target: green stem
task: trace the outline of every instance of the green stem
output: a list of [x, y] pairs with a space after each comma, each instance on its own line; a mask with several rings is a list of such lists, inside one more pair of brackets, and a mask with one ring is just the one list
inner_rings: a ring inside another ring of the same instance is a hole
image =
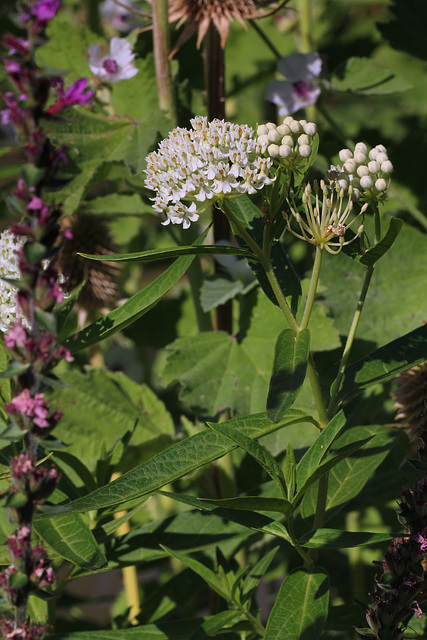
[[242, 614], [246, 616], [248, 620], [251, 624], [255, 632], [259, 634], [263, 638], [265, 634], [265, 629], [262, 624], [258, 621], [254, 615], [249, 612], [246, 608], [240, 605], [239, 607], [239, 611], [240, 610]]
[[300, 27], [301, 39], [300, 51], [303, 53], [308, 53], [312, 50], [311, 35], [311, 29], [310, 0], [299, 0], [298, 7], [299, 5], [299, 14], [300, 18], [299, 23]]
[[381, 220], [379, 211], [378, 206], [375, 202], [372, 206], [373, 206], [374, 212], [374, 225], [375, 223], [374, 240], [375, 244], [377, 244], [381, 239]]
[[319, 378], [316, 370], [312, 353], [310, 353], [308, 361], [307, 372], [312, 390], [313, 395], [318, 413], [319, 421], [319, 425], [322, 429], [326, 427], [329, 421], [327, 408], [326, 407], [322, 392], [320, 387]]
[[343, 352], [337, 376], [333, 384], [331, 397], [328, 410], [329, 410], [329, 415], [334, 415], [337, 408], [337, 400], [338, 394], [348, 361], [363, 308], [365, 302], [368, 289], [370, 284], [374, 269], [374, 265], [367, 268], [362, 289], [347, 339]]
[[303, 317], [301, 323], [300, 328], [303, 329], [307, 327], [309, 322], [315, 298], [317, 290], [319, 280], [322, 257], [323, 253], [322, 249], [318, 245], [316, 247], [315, 259], [312, 272], [309, 290], [304, 311]]
[[271, 51], [278, 61], [283, 57], [263, 31], [259, 26], [255, 20], [248, 20], [250, 25], [257, 33], [263, 41]]
[[168, 16], [168, 0], [152, 0], [152, 9], [153, 44], [158, 95], [159, 105], [160, 109], [165, 111], [171, 120], [176, 124], [177, 120], [176, 108], [169, 57], [170, 47], [170, 38]]
[[[313, 530], [317, 530], [323, 526], [326, 511], [326, 507], [328, 487], [329, 471], [320, 477], [319, 481], [316, 510], [313, 525]], [[318, 549], [310, 549], [308, 553], [312, 564], [316, 564], [318, 557]], [[306, 568], [307, 564], [305, 564]]]
[[287, 523], [287, 527], [291, 543], [295, 549], [304, 561], [304, 566], [313, 566], [313, 561], [308, 552], [307, 554], [297, 541], [295, 533], [292, 518]]

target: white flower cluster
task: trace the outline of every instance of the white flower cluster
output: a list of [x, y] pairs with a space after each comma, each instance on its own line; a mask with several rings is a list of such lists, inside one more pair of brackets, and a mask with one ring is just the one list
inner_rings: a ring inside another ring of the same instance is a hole
[[17, 251], [23, 246], [23, 241], [19, 239], [10, 231], [6, 230], [0, 234], [0, 329], [3, 333], [9, 331], [18, 318], [16, 308], [16, 287], [3, 279], [4, 278], [15, 280], [20, 279], [21, 275], [19, 267]]
[[313, 139], [317, 131], [315, 123], [304, 120], [296, 120], [290, 116], [284, 117], [283, 124], [277, 125], [270, 122], [264, 125], [259, 125], [257, 131], [259, 144], [266, 147], [268, 155], [288, 167], [292, 169], [306, 163], [308, 158], [311, 156]]
[[342, 149], [339, 153], [340, 161], [344, 164], [341, 166], [332, 166], [328, 174], [329, 179], [336, 180], [344, 188], [350, 184], [353, 186], [353, 199], [372, 200], [379, 200], [383, 199], [390, 184], [390, 176], [393, 170], [393, 166], [388, 157], [386, 148], [382, 145], [378, 145], [368, 152], [367, 146], [362, 142], [358, 142], [353, 153], [348, 149]]
[[237, 197], [243, 194], [252, 194], [275, 181], [269, 175], [272, 159], [261, 157], [266, 148], [257, 142], [253, 129], [246, 125], [238, 125], [222, 120], [214, 120], [208, 123], [206, 117], [198, 116], [191, 120], [192, 130], [177, 128], [170, 132], [169, 137], [160, 143], [158, 151], [150, 153], [146, 159], [147, 164], [145, 186], [156, 192], [153, 208], [167, 217], [163, 224], [182, 224], [184, 229], [198, 219], [200, 211], [196, 206], [196, 202], [204, 204], [201, 209], [205, 209], [215, 200], [219, 201], [225, 197]]

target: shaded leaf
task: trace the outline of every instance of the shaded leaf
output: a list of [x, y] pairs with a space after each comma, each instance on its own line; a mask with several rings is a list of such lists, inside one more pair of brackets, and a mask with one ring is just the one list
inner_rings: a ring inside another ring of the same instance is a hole
[[334, 88], [340, 91], [347, 91], [358, 94], [367, 95], [378, 95], [404, 91], [412, 87], [405, 79], [396, 77], [390, 70], [377, 67], [373, 64], [369, 58], [352, 57], [347, 60], [343, 69], [339, 69], [332, 78], [332, 83]]
[[238, 247], [219, 245], [208, 245], [196, 246], [179, 246], [168, 248], [157, 249], [140, 252], [124, 254], [93, 255], [89, 254], [79, 253], [82, 257], [93, 260], [115, 262], [148, 262], [178, 257], [182, 255], [197, 255], [201, 254], [212, 255], [231, 255], [252, 256], [253, 254], [249, 251]]
[[309, 532], [302, 537], [298, 542], [303, 546], [307, 548], [337, 549], [342, 548], [349, 548], [381, 543], [391, 540], [394, 536], [388, 533], [353, 532], [330, 529], [317, 529], [319, 530]]

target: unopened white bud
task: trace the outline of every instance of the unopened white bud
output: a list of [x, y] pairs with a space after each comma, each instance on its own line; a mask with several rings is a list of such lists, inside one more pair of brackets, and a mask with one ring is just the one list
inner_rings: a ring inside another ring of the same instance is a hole
[[339, 157], [341, 162], [345, 163], [345, 161], [351, 158], [352, 158], [353, 154], [352, 153], [349, 149], [341, 149], [339, 153]]
[[270, 144], [267, 150], [270, 156], [274, 158], [278, 156], [279, 154], [279, 146], [276, 144]]
[[282, 158], [286, 158], [290, 156], [292, 153], [292, 149], [289, 145], [283, 144], [279, 147], [279, 154]]
[[270, 142], [276, 143], [280, 141], [281, 140], [281, 136], [280, 135], [276, 129], [271, 129], [268, 134], [268, 138]]
[[312, 192], [312, 188], [310, 183], [307, 183], [305, 190], [308, 194], [311, 194]]
[[387, 183], [385, 179], [381, 178], [378, 178], [375, 183], [375, 188], [378, 190], [376, 191], [382, 192], [386, 191], [387, 187]]
[[368, 164], [368, 168], [370, 173], [375, 174], [379, 172], [380, 170], [380, 164], [375, 160], [371, 160]]
[[306, 134], [310, 136], [314, 136], [315, 135], [317, 131], [317, 127], [315, 123], [311, 122], [307, 122], [303, 127]]
[[381, 171], [385, 174], [387, 174], [392, 173], [393, 169], [393, 165], [392, 165], [391, 161], [387, 160], [381, 164]]
[[352, 195], [352, 200], [354, 201], [358, 201], [360, 197], [360, 190], [357, 188], [353, 188]]
[[371, 160], [375, 160], [379, 152], [379, 150], [375, 146], [369, 153], [369, 157]]
[[268, 130], [269, 131], [266, 125], [262, 124], [257, 127], [257, 135], [259, 136], [268, 134]]
[[308, 144], [304, 144], [299, 147], [299, 152], [302, 157], [307, 158], [311, 155], [311, 148]]
[[269, 122], [265, 125], [266, 127], [269, 131], [272, 130], [276, 129], [276, 124], [271, 122]]
[[283, 121], [283, 124], [287, 124], [289, 127], [294, 120], [292, 116], [286, 116]]
[[282, 140], [282, 144], [292, 147], [294, 146], [294, 141], [291, 135], [285, 135]]
[[264, 134], [263, 134], [258, 137], [258, 144], [262, 145], [266, 145], [270, 142], [269, 141], [268, 135]]
[[298, 121], [294, 120], [293, 121], [290, 125], [289, 125], [292, 132], [296, 134], [300, 133], [301, 129], [300, 123]]
[[360, 184], [362, 188], [367, 190], [372, 188], [373, 184], [372, 178], [368, 175], [366, 175], [360, 178]]
[[299, 145], [306, 145], [310, 144], [310, 140], [308, 135], [304, 134], [303, 134], [299, 136], [297, 141]]
[[345, 190], [347, 189], [349, 185], [347, 176], [342, 178], [340, 177], [337, 182], [339, 186], [340, 190]]
[[381, 144], [380, 144], [376, 146], [376, 149], [379, 151], [377, 152], [382, 152], [387, 154], [387, 150], [385, 146]]
[[361, 151], [362, 150], [355, 150], [354, 157], [354, 161], [355, 159], [356, 163], [360, 164], [366, 161], [366, 154]]
[[277, 130], [281, 136], [289, 135], [291, 132], [291, 131], [288, 125], [284, 124], [282, 124], [277, 127]]
[[389, 159], [386, 153], [380, 152], [379, 152], [376, 158], [376, 161], [380, 164], [381, 164]]
[[353, 174], [356, 170], [356, 163], [353, 158], [348, 158], [344, 163], [343, 167], [346, 172], [350, 174]]
[[362, 234], [364, 230], [364, 224], [361, 224], [358, 229], [357, 234], [358, 235]]
[[367, 166], [366, 165], [362, 165], [358, 167], [356, 172], [359, 177], [368, 176], [369, 174], [369, 170]]
[[355, 146], [355, 151], [361, 151], [361, 152], [366, 154], [367, 152], [367, 148], [366, 144], [362, 142], [358, 142]]

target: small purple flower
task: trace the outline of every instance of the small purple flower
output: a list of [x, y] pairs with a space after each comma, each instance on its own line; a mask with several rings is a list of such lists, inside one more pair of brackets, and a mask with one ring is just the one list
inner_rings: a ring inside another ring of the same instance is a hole
[[295, 53], [280, 60], [278, 64], [278, 71], [288, 79], [286, 81], [274, 80], [268, 85], [266, 95], [267, 100], [279, 106], [278, 112], [280, 116], [284, 116], [292, 114], [300, 109], [314, 104], [320, 94], [320, 89], [317, 85], [319, 76], [322, 68], [322, 62], [318, 53], [311, 53], [305, 54], [299, 53]]
[[120, 6], [113, 0], [104, 0], [98, 7], [103, 18], [119, 31], [128, 31], [132, 28], [133, 17], [131, 12], [125, 9], [124, 5], [128, 6], [130, 10], [134, 8], [130, 1], [122, 2]]
[[131, 44], [125, 39], [114, 37], [110, 43], [110, 51], [108, 55], [102, 57], [101, 50], [101, 46], [96, 44], [90, 46], [89, 51], [89, 65], [92, 72], [102, 80], [108, 82], [116, 82], [131, 78], [138, 73], [138, 69], [134, 66], [133, 61], [135, 56], [132, 52]]
[[60, 7], [60, 0], [39, 0], [31, 7], [31, 14], [36, 17], [37, 23], [38, 28], [44, 28], [49, 21], [55, 16], [58, 11]]
[[62, 78], [57, 78], [54, 82], [58, 88], [58, 100], [46, 110], [48, 114], [52, 115], [64, 109], [77, 104], [83, 106], [87, 104], [92, 98], [94, 94], [94, 91], [87, 88], [88, 83], [86, 78], [80, 78], [67, 89], [64, 95], [63, 86], [63, 82]]

